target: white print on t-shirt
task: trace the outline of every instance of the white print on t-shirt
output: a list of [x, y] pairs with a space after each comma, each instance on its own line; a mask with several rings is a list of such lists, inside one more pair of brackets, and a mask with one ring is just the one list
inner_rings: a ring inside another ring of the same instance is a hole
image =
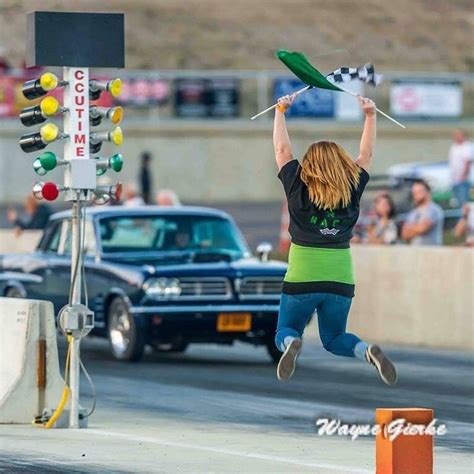
[[323, 228], [325, 229], [320, 229], [320, 232], [324, 235], [336, 235], [339, 231], [340, 229], [331, 228], [333, 229], [325, 228]]

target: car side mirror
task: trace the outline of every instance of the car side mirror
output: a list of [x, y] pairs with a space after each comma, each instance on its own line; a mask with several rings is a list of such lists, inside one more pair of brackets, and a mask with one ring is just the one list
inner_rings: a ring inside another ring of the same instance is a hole
[[272, 252], [273, 248], [272, 244], [268, 242], [262, 242], [257, 246], [256, 251], [260, 260], [263, 262], [268, 262], [269, 258], [269, 254]]

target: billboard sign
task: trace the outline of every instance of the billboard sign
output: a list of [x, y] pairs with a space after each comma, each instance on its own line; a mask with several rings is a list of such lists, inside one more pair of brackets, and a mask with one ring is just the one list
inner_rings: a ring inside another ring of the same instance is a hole
[[427, 118], [454, 118], [458, 117], [462, 114], [463, 92], [460, 82], [456, 81], [446, 81], [422, 79], [415, 79], [411, 80], [398, 80], [393, 82], [390, 91], [390, 109], [392, 114], [402, 117]]
[[[300, 95], [295, 101], [293, 105], [285, 114], [289, 117], [301, 117], [334, 118], [335, 114], [335, 94], [329, 90], [314, 88]], [[290, 78], [278, 78], [274, 80], [273, 95], [274, 103], [279, 97], [290, 94], [304, 87], [304, 83], [296, 79]]]
[[178, 117], [189, 118], [228, 118], [239, 116], [240, 94], [240, 84], [238, 80], [234, 78], [181, 78], [175, 80], [175, 112]]

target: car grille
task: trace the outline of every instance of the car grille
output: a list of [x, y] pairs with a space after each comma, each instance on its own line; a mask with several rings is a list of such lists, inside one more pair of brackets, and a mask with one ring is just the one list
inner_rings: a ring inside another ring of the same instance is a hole
[[279, 297], [281, 293], [282, 283], [282, 277], [249, 277], [242, 280], [240, 286], [240, 300], [261, 299], [274, 299]]
[[179, 280], [181, 289], [181, 293], [178, 299], [192, 299], [201, 298], [224, 299], [230, 299], [232, 296], [232, 292], [230, 282], [227, 278], [219, 277], [180, 277]]

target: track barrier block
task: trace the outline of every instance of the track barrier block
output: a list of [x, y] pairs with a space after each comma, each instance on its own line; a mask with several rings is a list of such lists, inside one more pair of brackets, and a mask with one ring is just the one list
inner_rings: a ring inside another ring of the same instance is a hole
[[[400, 428], [412, 425], [422, 425], [427, 426], [432, 422], [434, 414], [432, 409], [418, 408], [376, 408], [376, 421], [381, 429], [376, 438], [376, 474], [433, 474], [433, 435], [424, 433], [420, 434], [407, 433], [404, 431], [400, 432]], [[399, 434], [395, 437], [391, 436], [398, 430]], [[405, 420], [403, 424], [398, 420]]]
[[59, 402], [64, 388], [64, 381], [60, 373], [54, 311], [52, 303], [44, 301], [8, 298], [0, 298], [0, 423], [7, 423], [30, 424], [37, 416], [41, 416], [44, 410], [55, 409]]

